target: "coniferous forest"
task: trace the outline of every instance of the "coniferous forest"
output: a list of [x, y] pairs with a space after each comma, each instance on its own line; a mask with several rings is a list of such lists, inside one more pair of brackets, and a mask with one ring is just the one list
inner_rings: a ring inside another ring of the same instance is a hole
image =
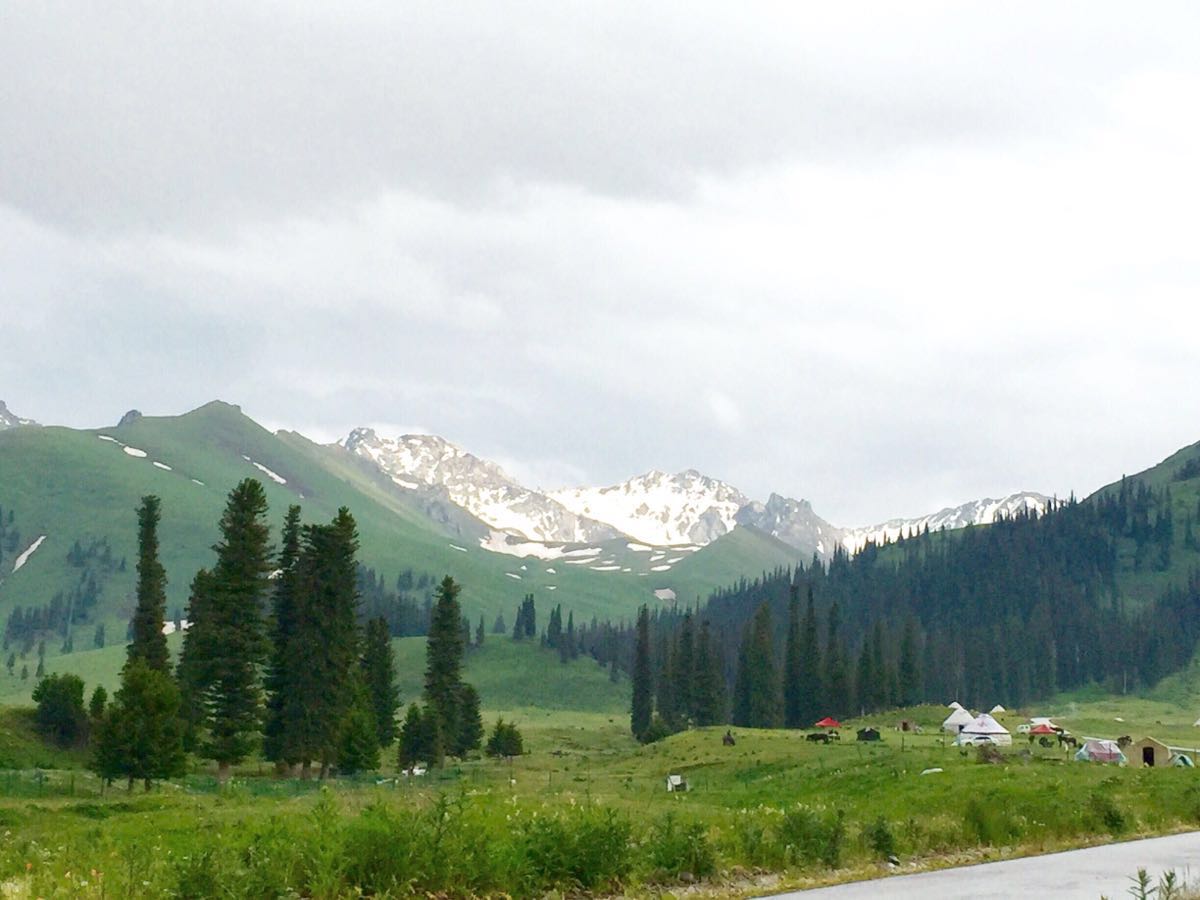
[[[72, 675], [52, 681], [79, 715], [66, 717], [92, 733], [92, 768], [107, 780], [151, 781], [182, 774], [187, 751], [217, 763], [219, 780], [227, 780], [232, 767], [259, 753], [282, 774], [347, 774], [380, 768], [380, 751], [400, 736], [402, 763], [415, 749], [420, 760], [436, 763], [480, 748], [483, 736], [478, 694], [461, 677], [465, 625], [457, 599], [460, 588], [448, 575], [439, 585], [421, 624], [429, 633], [424, 707], [411, 706], [420, 728], [396, 727], [398, 700], [390, 638], [397, 625], [379, 610], [382, 606], [419, 624], [421, 618], [411, 603], [385, 592], [357, 560], [358, 540], [354, 517], [343, 507], [329, 524], [302, 524], [298, 505], [286, 511], [279, 548], [271, 546], [267, 504], [260, 482], [246, 478], [231, 491], [222, 519], [214, 564], [193, 577], [182, 654], [173, 672], [164, 633], [166, 573], [158, 558], [159, 498], [145, 496], [138, 511], [137, 601], [125, 665], [111, 703], [99, 688], [82, 719], [82, 683]], [[365, 619], [359, 593], [365, 583], [376, 616]]]
[[[1041, 516], [1026, 514], [954, 532], [912, 534], [883, 546], [869, 545], [852, 557], [840, 550], [830, 562], [779, 570], [716, 592], [700, 609], [643, 610], [637, 628], [593, 624], [580, 632], [584, 648], [603, 663], [632, 672], [633, 732], [646, 740], [702, 720], [688, 687], [712, 678], [714, 670], [731, 700], [716, 719], [744, 726], [810, 727], [820, 716], [849, 716], [927, 701], [945, 703], [954, 698], [974, 707], [1018, 706], [1092, 683], [1119, 693], [1150, 685], [1188, 663], [1200, 638], [1200, 570], [1193, 568], [1181, 584], [1170, 584], [1148, 602], [1132, 603], [1118, 586], [1120, 569], [1165, 571], [1170, 565], [1175, 526], [1169, 487], [1156, 491], [1124, 479], [1116, 489], [1082, 503], [1071, 499]], [[1185, 549], [1195, 551], [1191, 511], [1184, 518]]]

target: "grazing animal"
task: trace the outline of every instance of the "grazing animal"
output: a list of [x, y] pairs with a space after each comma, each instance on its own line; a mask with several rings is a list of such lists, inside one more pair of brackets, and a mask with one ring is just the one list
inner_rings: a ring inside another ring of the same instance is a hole
[[806, 735], [806, 740], [810, 742], [828, 744], [831, 738], [829, 734], [821, 732], [814, 732]]
[[723, 737], [722, 740], [724, 746], [735, 746], [736, 741], [732, 734], [730, 730], [728, 730]]
[[1078, 748], [1078, 740], [1073, 736], [1068, 734], [1060, 733], [1058, 736], [1059, 746], [1062, 747]]
[[1119, 748], [1124, 749], [1132, 743], [1132, 738], [1128, 735], [1124, 735], [1117, 738], [1117, 743]]
[[1048, 737], [1042, 736], [1044, 737], [1039, 738], [1039, 744], [1044, 748], [1048, 748], [1052, 747], [1054, 742]]

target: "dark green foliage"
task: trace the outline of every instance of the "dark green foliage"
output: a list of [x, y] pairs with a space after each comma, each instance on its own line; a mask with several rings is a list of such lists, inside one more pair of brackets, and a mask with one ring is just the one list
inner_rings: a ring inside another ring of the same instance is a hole
[[398, 764], [400, 768], [405, 769], [418, 762], [431, 763], [435, 760], [438, 750], [437, 746], [438, 738], [436, 721], [414, 702], [409, 706], [404, 720], [400, 728], [398, 746]]
[[822, 716], [821, 711], [825, 704], [821, 674], [821, 658], [813, 590], [811, 582], [808, 586], [806, 608], [800, 635], [799, 652], [800, 662], [799, 685], [797, 692], [799, 707], [797, 715], [802, 726], [808, 727]]
[[739, 651], [737, 678], [735, 688], [733, 715], [734, 724], [745, 727], [767, 728], [779, 726], [782, 716], [779, 676], [775, 661], [770, 607], [763, 603], [748, 626]]
[[613, 810], [578, 812], [569, 817], [545, 816], [530, 819], [523, 824], [519, 836], [525, 883], [532, 893], [539, 894], [552, 887], [587, 891], [615, 881], [625, 875], [631, 867], [630, 853], [631, 823]]
[[108, 780], [125, 776], [131, 789], [135, 780], [142, 780], [148, 791], [153, 780], [183, 774], [185, 762], [179, 713], [180, 699], [178, 687], [170, 677], [139, 659], [128, 662], [122, 673], [122, 683], [98, 728], [92, 765], [97, 774]]
[[788, 612], [788, 627], [785, 648], [785, 658], [783, 675], [784, 719], [784, 726], [792, 729], [804, 727], [811, 723], [803, 718], [804, 707], [802, 691], [803, 687], [803, 662], [801, 644], [800, 606], [798, 596], [798, 585], [793, 583], [790, 588]]
[[518, 610], [513, 629], [513, 637], [516, 641], [533, 637], [537, 635], [536, 623], [536, 609], [533, 595], [528, 593], [523, 600]]
[[95, 648], [103, 648], [105, 645], [105, 632], [104, 623], [99, 623], [95, 626], [93, 641]]
[[108, 699], [108, 695], [106, 690], [103, 685], [97, 685], [90, 698], [88, 706], [88, 716], [92, 723], [97, 723], [103, 717]]
[[906, 621], [900, 647], [900, 657], [898, 669], [898, 703], [902, 706], [909, 706], [917, 704], [921, 697], [921, 689], [917, 632], [915, 620], [910, 616]]
[[452, 752], [457, 745], [461, 718], [462, 681], [461, 676], [464, 647], [460, 625], [461, 613], [457, 597], [461, 589], [450, 576], [446, 576], [438, 587], [436, 600], [431, 618], [427, 648], [424, 693], [427, 715], [432, 717], [437, 736], [436, 754], [432, 762], [440, 765], [446, 752]]
[[138, 526], [138, 548], [136, 606], [132, 621], [132, 640], [128, 647], [128, 660], [142, 659], [150, 668], [169, 673], [170, 661], [166, 638], [163, 632], [166, 606], [166, 573], [158, 558], [157, 526], [160, 520], [160, 500], [155, 495], [144, 496], [137, 512]]
[[269, 586], [268, 575], [271, 570], [267, 505], [260, 482], [246, 478], [231, 491], [220, 525], [221, 539], [215, 547], [217, 561], [210, 575], [197, 577], [203, 589], [198, 596], [194, 590], [189, 618], [191, 622], [183, 653], [197, 655], [184, 681], [197, 695], [205, 737], [202, 753], [217, 762], [222, 776], [250, 753], [257, 741], [261, 712], [261, 688], [258, 672], [265, 660], [267, 646], [262, 611]]
[[522, 755], [524, 751], [522, 735], [514, 724], [504, 722], [502, 718], [498, 718], [493, 730], [488, 739], [485, 751], [489, 757], [513, 757]]
[[33, 690], [32, 698], [36, 705], [36, 722], [39, 732], [63, 748], [83, 742], [87, 737], [88, 719], [83, 705], [84, 687], [82, 679], [72, 674], [52, 674], [41, 679]]
[[271, 650], [264, 678], [266, 697], [266, 713], [263, 726], [264, 758], [282, 765], [289, 765], [301, 762], [295, 748], [286, 746], [293, 734], [285, 717], [297, 710], [286, 702], [297, 681], [297, 667], [307, 662], [298, 658], [294, 644], [298, 624], [300, 533], [300, 507], [292, 504], [286, 514], [281, 534], [281, 542], [272, 594], [272, 610], [268, 628]]
[[339, 745], [336, 756], [339, 773], [347, 775], [377, 770], [380, 764], [380, 747], [377, 734], [377, 723], [367, 690], [360, 677], [353, 673], [350, 677], [352, 684], [352, 703], [342, 722]]
[[632, 683], [631, 718], [631, 732], [636, 739], [642, 740], [650, 726], [653, 709], [653, 680], [650, 657], [649, 634], [649, 614], [648, 607], [644, 606], [638, 612]]
[[695, 659], [696, 676], [693, 691], [694, 713], [696, 725], [704, 727], [726, 722], [726, 701], [724, 667], [719, 644], [712, 640], [709, 622], [706, 618], [702, 621], [696, 644]]
[[707, 830], [701, 822], [680, 823], [672, 813], [668, 813], [652, 830], [649, 842], [650, 862], [656, 874], [661, 878], [676, 879], [686, 872], [694, 878], [706, 878], [716, 871], [716, 853], [707, 835]]
[[294, 630], [288, 642], [287, 657], [294, 662], [283, 701], [281, 754], [288, 763], [319, 761], [323, 776], [336, 761], [342, 724], [354, 700], [352, 673], [359, 664], [356, 579], [357, 530], [353, 517], [343, 507], [329, 525], [304, 525], [297, 574]]
[[826, 715], [844, 715], [851, 710], [850, 689], [845, 653], [840, 634], [840, 618], [838, 605], [834, 603], [831, 607], [827, 627], [827, 637], [824, 654], [825, 698], [827, 706]]
[[459, 721], [454, 743], [450, 750], [451, 754], [461, 758], [480, 748], [484, 732], [480, 709], [480, 700], [478, 692], [471, 684], [463, 683], [460, 690], [459, 703]]
[[695, 719], [695, 702], [694, 693], [696, 677], [695, 654], [695, 640], [692, 616], [690, 610], [683, 617], [673, 649], [671, 673], [674, 683], [673, 692], [676, 711], [677, 724], [682, 728], [687, 722]]
[[872, 823], [864, 828], [864, 836], [868, 845], [877, 858], [885, 861], [896, 855], [896, 845], [894, 833], [889, 822], [884, 817], [880, 816]]
[[400, 703], [396, 680], [394, 659], [386, 622], [381, 616], [368, 622], [365, 636], [362, 662], [364, 678], [375, 718], [377, 739], [380, 747], [389, 747], [395, 739], [397, 727], [396, 716]]
[[819, 863], [829, 868], [836, 868], [840, 865], [845, 844], [846, 830], [844, 816], [841, 810], [821, 815], [802, 804], [785, 809], [778, 828], [779, 838], [787, 850], [787, 860], [790, 864], [811, 866]]

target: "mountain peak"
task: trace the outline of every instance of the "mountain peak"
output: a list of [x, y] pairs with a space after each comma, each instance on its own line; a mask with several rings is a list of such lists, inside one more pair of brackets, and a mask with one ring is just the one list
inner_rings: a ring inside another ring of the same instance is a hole
[[8, 429], [26, 425], [38, 425], [33, 420], [20, 417], [11, 412], [4, 401], [0, 399], [0, 430]]
[[348, 451], [371, 461], [399, 486], [409, 490], [437, 487], [445, 490], [451, 500], [491, 527], [530, 540], [556, 542], [582, 542], [606, 540], [619, 535], [612, 527], [577, 515], [543, 493], [526, 488], [507, 475], [497, 464], [477, 457], [437, 435], [403, 435], [392, 438], [379, 436], [372, 428], [359, 427], [338, 443]]

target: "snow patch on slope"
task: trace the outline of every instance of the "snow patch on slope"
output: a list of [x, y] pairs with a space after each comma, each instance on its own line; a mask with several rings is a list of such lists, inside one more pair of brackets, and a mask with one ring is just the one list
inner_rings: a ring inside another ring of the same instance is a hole
[[41, 535], [25, 550], [15, 559], [14, 565], [12, 571], [14, 573], [20, 570], [37, 549], [40, 547], [46, 538], [46, 535]]

